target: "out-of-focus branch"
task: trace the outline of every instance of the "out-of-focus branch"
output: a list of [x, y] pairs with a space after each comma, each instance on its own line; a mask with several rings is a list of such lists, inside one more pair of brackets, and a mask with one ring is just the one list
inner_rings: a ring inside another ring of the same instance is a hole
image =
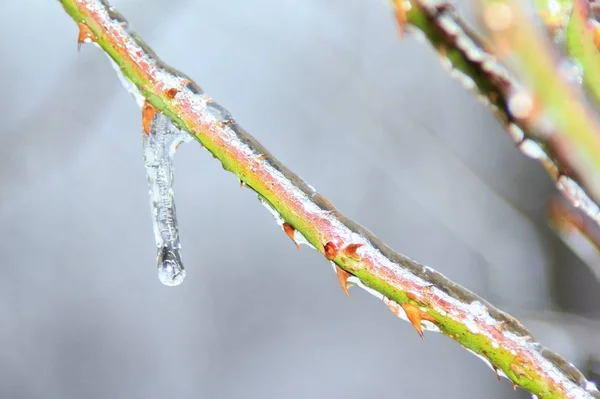
[[589, 268], [594, 274], [596, 278], [600, 281], [600, 227], [591, 221], [579, 210], [574, 208], [569, 204], [560, 198], [552, 198], [548, 205], [548, 212], [551, 225], [558, 235], [563, 241]]
[[483, 18], [493, 38], [496, 52], [506, 57], [515, 67], [526, 84], [527, 88], [535, 102], [535, 108], [526, 114], [526, 118], [543, 123], [548, 123], [552, 126], [550, 140], [561, 143], [561, 158], [568, 162], [569, 168], [586, 187], [592, 198], [596, 199], [600, 198], [600, 128], [596, 115], [557, 71], [557, 55], [553, 53], [551, 44], [526, 16], [521, 3], [510, 0], [485, 0], [483, 4]]
[[156, 111], [165, 114], [178, 126], [188, 132], [220, 161], [225, 169], [235, 174], [247, 186], [255, 191], [283, 229], [294, 241], [307, 243], [325, 256], [333, 265], [344, 288], [348, 282], [359, 285], [380, 299], [398, 316], [410, 321], [419, 333], [424, 329], [440, 331], [480, 357], [500, 375], [505, 375], [516, 384], [541, 397], [548, 398], [600, 398], [600, 392], [573, 366], [557, 354], [541, 346], [517, 320], [435, 271], [393, 251], [368, 231], [345, 217], [326, 199], [284, 166], [236, 123], [228, 112], [203, 93], [189, 78], [163, 64], [138, 36], [129, 31], [127, 22], [103, 0], [60, 0], [67, 13], [80, 25], [80, 40], [96, 42], [114, 61], [123, 75], [125, 83], [144, 105], [143, 120], [148, 121]]
[[573, 173], [573, 168], [564, 155], [570, 148], [571, 140], [563, 140], [550, 132], [546, 125], [535, 123], [528, 115], [536, 106], [535, 95], [532, 100], [527, 94], [523, 86], [495, 55], [490, 53], [488, 44], [464, 24], [450, 4], [434, 4], [425, 0], [393, 0], [398, 21], [401, 25], [408, 24], [407, 28], [413, 27], [420, 31], [439, 54], [443, 65], [451, 71], [451, 75], [459, 80], [469, 89], [476, 91], [483, 102], [489, 105], [504, 127], [513, 141], [524, 154], [539, 161], [544, 167], [560, 192], [575, 206], [579, 208], [596, 223], [600, 226], [600, 209], [595, 201], [590, 198], [591, 188], [587, 180], [578, 179]]

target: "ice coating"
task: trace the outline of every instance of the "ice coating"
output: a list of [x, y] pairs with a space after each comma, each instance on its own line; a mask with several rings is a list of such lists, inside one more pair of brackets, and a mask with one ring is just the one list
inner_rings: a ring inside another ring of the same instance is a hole
[[[221, 160], [225, 168], [243, 177], [248, 187], [263, 195], [278, 213], [290, 215], [303, 222], [303, 230], [313, 242], [323, 244], [333, 242], [339, 249], [348, 244], [361, 245], [361, 259], [352, 268], [366, 278], [358, 280], [378, 296], [384, 295], [401, 299], [400, 292], [408, 295], [424, 309], [440, 316], [440, 327], [456, 325], [474, 327], [452, 337], [465, 345], [471, 345], [476, 335], [481, 345], [472, 345], [474, 351], [485, 356], [496, 348], [502, 348], [506, 360], [520, 363], [536, 386], [546, 387], [544, 392], [565, 397], [599, 397], [597, 391], [589, 390], [589, 384], [572, 374], [569, 363], [552, 352], [542, 354], [543, 346], [533, 342], [527, 330], [514, 319], [438, 273], [391, 249], [368, 231], [345, 217], [275, 158], [251, 136], [235, 123], [219, 123], [205, 96], [188, 82], [184, 83], [181, 75], [166, 68], [136, 35], [125, 28], [123, 22], [110, 15], [104, 2], [97, 0], [60, 0], [76, 7], [76, 11], [65, 8], [72, 16], [93, 20], [102, 30], [103, 46], [119, 52], [120, 63], [129, 66], [124, 71], [134, 68], [139, 80], [148, 83], [144, 88], [144, 95], [166, 100], [165, 91], [174, 88], [183, 88], [172, 101], [165, 101], [161, 107], [167, 110]], [[474, 60], [481, 60], [481, 52], [472, 52]], [[509, 369], [505, 368], [511, 378], [517, 379]], [[437, 10], [435, 15], [448, 15]], [[489, 356], [490, 360], [497, 362], [493, 356]]]
[[148, 135], [143, 134], [143, 154], [148, 184], [153, 221], [153, 226], [157, 248], [157, 264], [159, 280], [166, 286], [177, 286], [183, 281], [186, 275], [181, 258], [181, 252], [173, 188], [173, 160], [177, 147], [189, 137], [188, 133], [182, 132], [173, 125], [169, 118], [159, 112], [154, 116]]

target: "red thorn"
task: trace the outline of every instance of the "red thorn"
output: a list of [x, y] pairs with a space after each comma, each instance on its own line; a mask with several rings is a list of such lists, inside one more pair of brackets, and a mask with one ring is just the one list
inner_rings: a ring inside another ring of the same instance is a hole
[[347, 256], [357, 261], [359, 261], [362, 259], [360, 255], [357, 254], [357, 249], [363, 246], [365, 244], [349, 244], [349, 245], [345, 247], [344, 252]]
[[289, 223], [285, 222], [284, 222], [282, 226], [284, 231], [289, 238], [293, 241], [296, 246], [297, 249], [300, 250], [300, 246], [299, 245], [295, 240], [295, 230]]
[[167, 98], [172, 99], [174, 99], [177, 94], [179, 91], [179, 90], [175, 88], [173, 88], [165, 90], [164, 94]]
[[402, 307], [405, 312], [408, 319], [415, 329], [421, 338], [424, 339], [424, 336], [421, 324], [421, 321], [425, 320], [433, 322], [437, 322], [438, 321], [426, 312], [422, 311], [419, 307], [409, 302], [405, 302]]
[[146, 135], [148, 135], [150, 131], [150, 127], [153, 119], [155, 115], [158, 111], [156, 107], [154, 107], [151, 103], [146, 100], [145, 101], [142, 110], [142, 121], [143, 129]]
[[348, 284], [347, 280], [352, 275], [346, 271], [342, 269], [338, 266], [336, 264], [336, 272], [338, 279], [339, 282], [342, 288], [347, 296], [350, 296], [348, 289]]
[[266, 154], [262, 154], [259, 156], [255, 158], [259, 161], [263, 160], [267, 158], [267, 155]]
[[501, 378], [499, 373], [499, 369], [496, 367], [494, 367], [494, 372], [495, 370], [496, 377], [498, 381], [501, 381]]
[[333, 242], [327, 242], [324, 246], [324, 251], [326, 258], [330, 260], [336, 257], [338, 252], [338, 248], [336, 246]]
[[600, 26], [594, 23], [592, 28], [593, 34], [593, 39], [595, 44], [598, 49], [600, 49]]
[[399, 34], [400, 38], [402, 39], [404, 35], [405, 30], [407, 23], [406, 11], [404, 7], [404, 0], [394, 0], [393, 3], [395, 11], [395, 16], [398, 24]]
[[78, 51], [80, 50], [81, 44], [87, 41], [95, 42], [97, 41], [94, 35], [91, 31], [87, 25], [82, 22], [79, 22], [78, 25], [79, 30], [78, 39], [77, 43]]

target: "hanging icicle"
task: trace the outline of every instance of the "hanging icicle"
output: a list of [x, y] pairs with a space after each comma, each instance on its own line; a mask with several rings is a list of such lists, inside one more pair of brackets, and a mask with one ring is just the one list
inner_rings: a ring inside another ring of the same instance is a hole
[[143, 124], [148, 123], [149, 129], [143, 133], [143, 154], [149, 188], [150, 202], [153, 220], [153, 225], [157, 249], [157, 264], [159, 280], [166, 286], [177, 286], [183, 281], [186, 275], [182, 262], [173, 188], [173, 160], [177, 147], [183, 142], [189, 140], [189, 135], [175, 127], [168, 117], [160, 113], [152, 113], [151, 119]]

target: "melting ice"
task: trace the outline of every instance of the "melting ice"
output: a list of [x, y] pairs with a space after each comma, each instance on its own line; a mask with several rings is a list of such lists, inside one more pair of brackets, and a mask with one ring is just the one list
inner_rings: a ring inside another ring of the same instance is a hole
[[157, 112], [152, 121], [149, 134], [143, 134], [143, 155], [149, 188], [150, 202], [153, 220], [153, 226], [157, 248], [157, 264], [159, 280], [166, 286], [177, 286], [183, 281], [186, 275], [182, 262], [173, 188], [173, 159], [178, 145], [189, 139], [189, 135], [177, 129], [166, 115]]

